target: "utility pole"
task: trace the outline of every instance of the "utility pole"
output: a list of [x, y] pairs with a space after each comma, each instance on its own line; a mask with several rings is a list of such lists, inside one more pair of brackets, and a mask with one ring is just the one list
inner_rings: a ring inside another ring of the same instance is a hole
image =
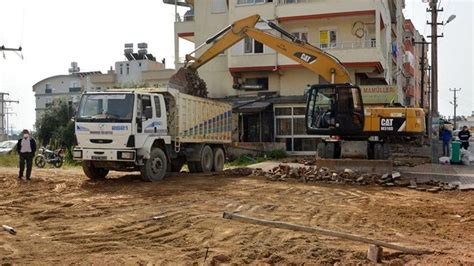
[[9, 100], [5, 99], [5, 96], [10, 95], [7, 93], [0, 92], [0, 140], [4, 140], [4, 139], [8, 134], [8, 128], [5, 127], [5, 119], [6, 103], [19, 103], [19, 101]]
[[457, 116], [456, 111], [458, 106], [457, 101], [457, 95], [456, 93], [461, 90], [461, 88], [457, 89], [456, 88], [452, 89], [448, 89], [454, 93], [454, 97], [453, 102], [449, 102], [454, 106], [454, 115], [453, 119], [454, 123], [454, 130], [458, 129], [457, 128], [456, 119], [457, 121]]
[[12, 127], [10, 119], [9, 120], [10, 115], [16, 115], [16, 113], [12, 112], [11, 112], [8, 110], [13, 108], [11, 107], [7, 107], [6, 110], [5, 114], [6, 116], [6, 130], [7, 140], [9, 135], [12, 136], [13, 134]]
[[431, 22], [427, 22], [427, 24], [431, 25], [431, 36], [427, 36], [431, 39], [432, 48], [431, 46], [431, 65], [432, 69], [431, 78], [431, 103], [432, 109], [431, 107], [433, 117], [439, 117], [438, 106], [438, 65], [437, 50], [438, 48], [437, 43], [437, 39], [445, 35], [438, 35], [437, 26], [445, 23], [438, 23], [438, 12], [443, 12], [443, 8], [439, 9], [438, 10], [437, 5], [438, 0], [430, 0], [430, 8], [426, 12], [431, 12]]

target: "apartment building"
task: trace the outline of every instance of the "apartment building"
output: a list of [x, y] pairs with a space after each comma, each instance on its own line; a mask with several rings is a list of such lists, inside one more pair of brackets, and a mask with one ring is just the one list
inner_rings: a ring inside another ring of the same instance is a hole
[[[403, 40], [404, 44], [403, 67], [403, 75], [405, 80], [403, 90], [405, 96], [403, 104], [407, 106], [423, 107], [428, 112], [429, 99], [428, 88], [429, 83], [428, 60], [428, 45], [422, 43], [427, 42], [424, 38], [414, 26], [411, 20], [407, 19], [404, 23], [404, 34]], [[424, 65], [422, 69], [421, 62], [424, 59]]]
[[53, 101], [54, 99], [65, 98], [72, 104], [77, 104], [80, 98], [83, 88], [90, 87], [89, 77], [93, 75], [98, 75], [102, 73], [100, 71], [80, 72], [77, 62], [72, 62], [69, 70], [69, 74], [65, 75], [57, 75], [45, 78], [33, 85], [33, 91], [35, 94], [36, 110], [36, 118], [39, 118]]
[[[272, 21], [301, 39], [334, 55], [342, 62], [349, 72], [353, 83], [361, 85], [367, 104], [382, 105], [392, 101], [397, 102], [405, 98], [403, 90], [403, 32], [404, 20], [402, 12], [404, 1], [388, 0], [360, 0], [356, 1], [338, 0], [213, 0], [209, 1], [171, 0], [163, 0], [164, 3], [175, 5], [175, 10], [187, 9], [176, 16], [175, 29], [175, 63], [177, 68], [181, 66], [181, 40], [191, 41], [198, 48], [205, 40], [236, 20], [255, 14]], [[207, 83], [210, 97], [230, 99], [237, 106], [243, 106], [236, 109], [239, 114], [238, 140], [245, 142], [284, 142], [288, 152], [314, 151], [318, 137], [306, 135], [304, 120], [305, 105], [304, 94], [309, 85], [327, 82], [307, 69], [253, 39], [246, 38], [199, 69], [199, 74]], [[273, 34], [281, 36], [264, 24], [259, 22], [256, 27]], [[268, 96], [265, 100], [244, 104], [263, 96]], [[201, 49], [195, 54], [199, 56], [205, 49]]]

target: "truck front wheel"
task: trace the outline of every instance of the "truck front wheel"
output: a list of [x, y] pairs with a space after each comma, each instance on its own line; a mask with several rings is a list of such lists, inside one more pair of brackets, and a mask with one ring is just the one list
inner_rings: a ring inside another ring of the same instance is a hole
[[100, 179], [104, 179], [107, 175], [109, 171], [108, 169], [95, 167], [92, 163], [83, 161], [82, 164], [83, 171], [88, 178], [91, 179], [95, 180]]
[[143, 166], [140, 167], [141, 176], [143, 180], [151, 182], [158, 181], [162, 180], [165, 177], [167, 169], [167, 159], [165, 154], [160, 148], [156, 148], [151, 151], [149, 159], [145, 161]]

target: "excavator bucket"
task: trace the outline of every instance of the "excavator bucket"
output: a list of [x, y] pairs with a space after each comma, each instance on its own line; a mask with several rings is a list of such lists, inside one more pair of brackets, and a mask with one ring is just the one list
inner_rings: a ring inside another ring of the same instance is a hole
[[169, 85], [171, 88], [178, 89], [180, 92], [195, 96], [206, 98], [208, 93], [206, 84], [204, 80], [199, 77], [198, 73], [194, 70], [187, 68], [181, 68], [169, 79]]

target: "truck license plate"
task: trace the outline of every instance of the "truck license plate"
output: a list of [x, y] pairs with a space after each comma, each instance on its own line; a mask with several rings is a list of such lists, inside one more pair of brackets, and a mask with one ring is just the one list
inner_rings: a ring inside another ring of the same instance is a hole
[[94, 160], [107, 160], [107, 156], [91, 156], [91, 159]]

